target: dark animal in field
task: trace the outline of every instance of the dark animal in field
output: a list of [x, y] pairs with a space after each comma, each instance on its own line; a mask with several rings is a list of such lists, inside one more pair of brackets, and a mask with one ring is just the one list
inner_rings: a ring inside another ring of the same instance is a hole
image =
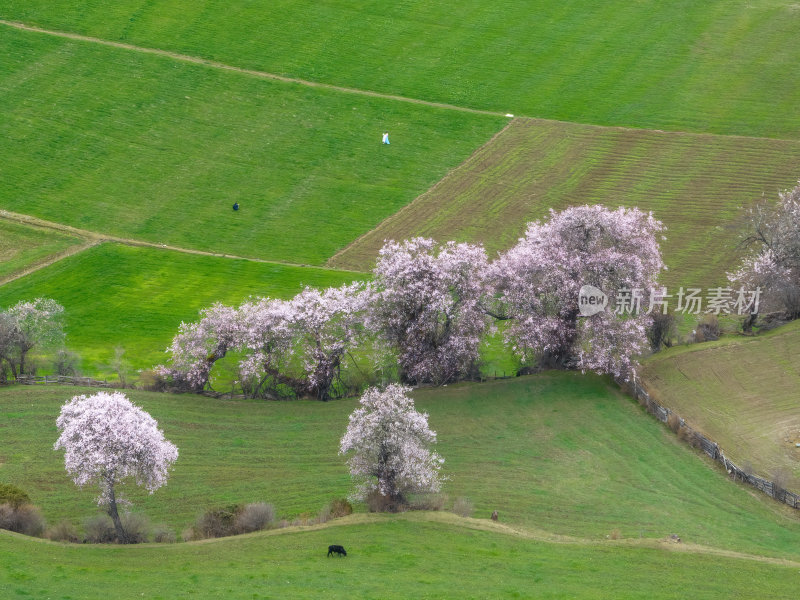
[[491, 519], [494, 521], [498, 521], [498, 511], [494, 510], [491, 515]]
[[336, 553], [340, 556], [347, 556], [347, 553], [343, 546], [339, 545], [330, 545], [328, 548], [328, 552], [327, 556], [330, 557], [332, 553]]

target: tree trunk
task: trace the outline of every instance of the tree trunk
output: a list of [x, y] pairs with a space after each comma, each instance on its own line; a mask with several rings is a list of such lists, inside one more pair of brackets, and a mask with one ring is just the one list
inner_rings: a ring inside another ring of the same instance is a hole
[[108, 514], [112, 519], [117, 535], [119, 543], [125, 544], [130, 543], [126, 532], [124, 531], [118, 511], [116, 501], [114, 490], [113, 483], [109, 482], [109, 497]]

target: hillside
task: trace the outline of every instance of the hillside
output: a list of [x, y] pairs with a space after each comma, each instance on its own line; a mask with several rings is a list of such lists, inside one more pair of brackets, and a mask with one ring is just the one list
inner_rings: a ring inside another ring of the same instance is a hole
[[720, 342], [672, 349], [654, 356], [643, 364], [640, 373], [642, 382], [654, 398], [677, 413], [693, 427], [717, 442], [731, 460], [760, 476], [783, 481], [788, 489], [800, 491], [800, 447], [800, 406], [797, 399], [800, 386], [800, 322], [796, 322], [764, 335], [754, 338], [736, 338]]

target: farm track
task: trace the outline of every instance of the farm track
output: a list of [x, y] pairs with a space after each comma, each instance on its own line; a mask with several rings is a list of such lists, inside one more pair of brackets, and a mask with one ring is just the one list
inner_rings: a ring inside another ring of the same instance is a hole
[[[653, 538], [606, 540], [601, 540], [560, 535], [541, 530], [535, 530], [482, 519], [460, 517], [449, 512], [421, 512], [409, 513], [393, 517], [416, 522], [436, 523], [468, 530], [498, 534], [543, 543], [571, 545], [589, 547], [609, 547], [638, 548], [707, 556], [716, 556], [787, 567], [800, 568], [800, 561], [744, 553], [684, 542], [676, 542], [668, 538], [661, 539]], [[292, 526], [244, 535], [185, 542], [180, 546], [199, 546], [235, 543], [237, 539], [282, 536], [301, 532], [322, 530], [363, 524], [378, 523], [385, 520], [386, 516], [360, 513], [332, 520], [327, 523], [303, 526]], [[46, 544], [62, 545], [62, 543], [2, 530], [0, 535], [7, 535], [34, 542]], [[170, 545], [160, 544], [139, 544], [130, 548], [156, 547], [161, 551], [167, 550]]]
[[[300, 264], [220, 253], [216, 253], [128, 238], [119, 237], [77, 228], [49, 221], [28, 215], [4, 210], [0, 210], [0, 219], [41, 229], [47, 229], [76, 236], [84, 240], [84, 243], [53, 255], [31, 266], [0, 279], [0, 286], [23, 277], [104, 242], [114, 243], [137, 247], [147, 247], [194, 255], [240, 260], [265, 264], [277, 264], [296, 267], [310, 267], [311, 265]], [[345, 269], [335, 269], [323, 266], [313, 266], [317, 269], [342, 271]]]

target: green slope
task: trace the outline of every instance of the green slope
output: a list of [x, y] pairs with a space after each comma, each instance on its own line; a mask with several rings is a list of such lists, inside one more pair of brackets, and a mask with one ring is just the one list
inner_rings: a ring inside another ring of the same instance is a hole
[[[414, 392], [418, 407], [430, 414], [430, 424], [438, 435], [437, 449], [445, 459], [446, 491], [451, 498], [468, 497], [482, 519], [498, 509], [503, 523], [600, 541], [617, 533], [625, 539], [663, 538], [675, 532], [686, 542], [770, 556], [799, 557], [800, 522], [795, 512], [729, 481], [716, 467], [704, 461], [603, 378], [570, 373], [553, 373], [487, 384], [454, 386]], [[325, 403], [302, 401], [290, 403], [222, 401], [202, 397], [130, 392], [132, 399], [155, 417], [169, 439], [181, 449], [169, 484], [152, 495], [134, 488], [125, 491], [138, 511], [181, 532], [204, 508], [238, 502], [268, 501], [274, 503], [280, 516], [313, 515], [329, 500], [345, 495], [350, 487], [346, 464], [336, 451], [356, 399]], [[77, 490], [63, 470], [63, 456], [51, 449], [57, 434], [55, 423], [61, 404], [81, 390], [53, 387], [0, 389], [0, 423], [4, 423], [0, 481], [17, 484], [28, 492], [51, 523], [66, 518], [77, 524], [96, 510], [94, 489]]]
[[199, 310], [218, 302], [237, 304], [249, 296], [292, 297], [306, 286], [321, 287], [337, 286], [362, 276], [355, 273], [189, 254], [157, 249], [103, 243], [27, 276], [0, 287], [0, 307], [6, 307], [20, 300], [44, 296], [55, 298], [66, 308], [67, 346], [82, 355], [84, 368], [90, 375], [109, 371], [116, 345], [124, 348], [133, 368], [149, 368], [166, 360], [164, 350], [176, 333], [181, 321], [196, 321]]
[[780, 479], [788, 489], [800, 493], [800, 447], [800, 407], [797, 400], [800, 387], [800, 322], [796, 322], [757, 338], [739, 338], [687, 348], [678, 348], [658, 354], [645, 362], [640, 371], [642, 382], [659, 402], [675, 411], [693, 427], [717, 442], [728, 457], [739, 466], [767, 479]]
[[614, 1], [598, 3], [559, 0], [494, 2], [487, 0], [466, 0], [457, 4], [419, 0], [389, 4], [379, 1], [329, 0], [311, 3], [294, 0], [180, 0], [158, 3], [135, 0], [73, 2], [69, 0], [2, 0], [0, 17], [43, 26], [206, 57], [227, 63], [336, 84], [530, 116], [591, 123], [677, 130], [798, 138], [800, 130], [800, 46], [793, 41], [800, 26], [800, 12], [793, 0]]
[[[0, 208], [102, 233], [203, 250], [289, 262], [319, 264], [428, 188], [502, 127], [504, 119], [311, 88], [120, 49], [67, 40], [3, 27], [0, 39], [0, 112], [5, 116], [0, 123]], [[387, 130], [392, 134], [390, 146], [381, 145], [381, 133]], [[233, 202], [239, 202], [242, 210], [232, 212]]]
[[6, 221], [0, 220], [0, 281], [7, 277], [24, 270], [44, 261], [49, 257], [73, 248], [81, 243], [80, 239], [69, 235], [65, 235], [52, 231], [30, 227]]
[[[400, 515], [361, 519], [352, 517], [329, 528], [296, 532], [279, 531], [205, 543], [134, 547], [66, 546], [42, 543], [0, 532], [0, 592], [4, 597], [79, 598], [86, 600], [209, 598], [245, 599], [286, 598], [457, 598], [470, 599], [503, 598], [587, 599], [606, 598], [700, 599], [735, 598], [794, 598], [799, 579], [797, 564], [783, 565], [701, 553], [670, 551], [678, 546], [659, 548], [634, 546], [612, 542], [592, 545], [546, 543], [504, 533], [500, 526], [486, 532], [478, 522], [456, 519], [430, 520], [424, 515]], [[348, 552], [347, 558], [325, 558], [329, 543], [343, 544]]]

